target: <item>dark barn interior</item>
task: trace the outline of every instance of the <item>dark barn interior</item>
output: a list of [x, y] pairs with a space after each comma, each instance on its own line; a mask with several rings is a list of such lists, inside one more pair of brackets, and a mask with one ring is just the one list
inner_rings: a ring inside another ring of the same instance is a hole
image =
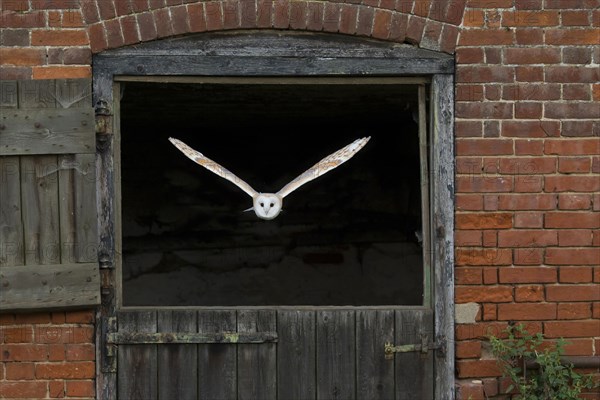
[[[417, 86], [394, 84], [285, 84], [157, 83], [129, 82], [121, 83], [121, 166], [123, 261], [123, 297], [125, 306], [217, 306], [330, 305], [334, 306], [421, 305], [423, 294], [422, 249], [414, 232], [421, 229], [421, 212], [417, 112]], [[180, 139], [233, 172], [260, 192], [275, 192], [325, 156], [364, 135], [372, 139], [353, 159], [300, 188], [284, 199], [282, 213], [272, 221], [259, 220], [253, 212], [242, 212], [253, 205], [250, 197], [234, 185], [192, 162], [167, 141], [170, 136]]]

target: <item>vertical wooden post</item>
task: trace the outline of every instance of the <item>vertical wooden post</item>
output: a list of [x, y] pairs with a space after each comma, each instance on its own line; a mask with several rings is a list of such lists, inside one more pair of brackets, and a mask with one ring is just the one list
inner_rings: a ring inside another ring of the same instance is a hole
[[435, 399], [454, 399], [454, 235], [454, 137], [453, 133], [454, 115], [454, 92], [453, 75], [447, 74], [433, 75], [431, 90], [432, 144], [433, 151], [432, 158], [433, 199], [432, 210], [432, 249], [435, 261], [434, 288], [434, 301], [436, 341], [445, 343], [445, 351], [438, 353], [435, 362], [436, 379], [435, 386]]
[[94, 104], [96, 115], [96, 134], [97, 156], [96, 184], [98, 215], [98, 255], [101, 271], [101, 305], [97, 311], [96, 348], [96, 368], [97, 372], [96, 387], [97, 398], [104, 400], [112, 400], [117, 398], [116, 354], [110, 354], [109, 349], [110, 345], [106, 343], [108, 333], [115, 329], [114, 323], [116, 314], [115, 273], [115, 213], [114, 209], [115, 193], [114, 170], [113, 99], [113, 75], [107, 72], [101, 73], [95, 73], [93, 83]]

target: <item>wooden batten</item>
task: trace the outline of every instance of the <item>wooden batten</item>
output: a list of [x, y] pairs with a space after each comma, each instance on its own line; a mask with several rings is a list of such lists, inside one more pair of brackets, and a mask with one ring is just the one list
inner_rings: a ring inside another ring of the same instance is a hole
[[74, 264], [36, 265], [27, 266], [5, 267], [0, 268], [0, 311], [28, 311], [71, 308], [93, 306], [98, 305], [100, 301], [100, 276], [96, 263]]
[[63, 154], [84, 153], [95, 153], [94, 110], [91, 108], [59, 109], [15, 110], [6, 110], [0, 117], [0, 123], [3, 128], [0, 131], [0, 154], [5, 155]]

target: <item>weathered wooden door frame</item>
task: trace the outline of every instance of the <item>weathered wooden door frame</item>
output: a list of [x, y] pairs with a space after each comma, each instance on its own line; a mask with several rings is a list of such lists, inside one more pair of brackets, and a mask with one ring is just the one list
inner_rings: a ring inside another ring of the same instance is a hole
[[[435, 399], [454, 399], [454, 253], [453, 249], [454, 213], [454, 138], [453, 134], [454, 112], [454, 59], [448, 55], [396, 44], [329, 34], [287, 33], [258, 31], [252, 32], [205, 34], [148, 43], [143, 45], [109, 51], [93, 56], [93, 91], [96, 116], [97, 146], [98, 150], [97, 179], [99, 224], [99, 257], [102, 279], [102, 304], [98, 311], [97, 346], [97, 395], [99, 399], [111, 399], [115, 396], [116, 374], [111, 371], [110, 363], [114, 362], [107, 339], [109, 333], [114, 331], [114, 319], [118, 306], [118, 265], [120, 258], [120, 231], [117, 219], [120, 203], [114, 179], [119, 176], [119, 141], [114, 137], [115, 127], [119, 126], [118, 92], [114, 83], [120, 77], [171, 77], [172, 81], [194, 78], [207, 80], [217, 77], [244, 79], [275, 77], [282, 79], [288, 78], [309, 77], [313, 79], [343, 77], [360, 80], [381, 77], [425, 77], [430, 83], [430, 208], [430, 229], [435, 342], [446, 344], [444, 352], [437, 352], [434, 362]], [[278, 46], [279, 40], [289, 44], [302, 37], [310, 40], [298, 41], [298, 46]]]

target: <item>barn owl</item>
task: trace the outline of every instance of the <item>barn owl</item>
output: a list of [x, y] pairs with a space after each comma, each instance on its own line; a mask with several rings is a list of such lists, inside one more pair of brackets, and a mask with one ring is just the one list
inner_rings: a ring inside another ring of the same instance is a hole
[[283, 198], [307, 182], [311, 181], [337, 167], [347, 161], [363, 148], [370, 139], [370, 137], [365, 137], [357, 140], [324, 158], [312, 167], [287, 184], [280, 190], [276, 193], [261, 193], [256, 191], [247, 183], [219, 164], [193, 149], [178, 139], [172, 138], [168, 140], [190, 159], [200, 165], [212, 172], [231, 182], [237, 186], [253, 198], [253, 206], [246, 211], [253, 210], [258, 217], [265, 220], [271, 220], [278, 216], [282, 209]]

